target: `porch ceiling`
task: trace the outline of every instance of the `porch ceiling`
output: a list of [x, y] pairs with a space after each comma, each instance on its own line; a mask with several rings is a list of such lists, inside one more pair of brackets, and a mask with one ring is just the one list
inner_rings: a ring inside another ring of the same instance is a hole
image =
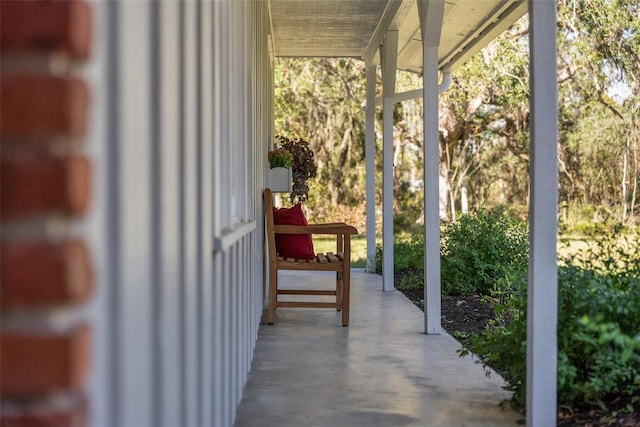
[[[378, 47], [382, 42], [387, 30], [398, 30], [399, 42], [397, 63], [400, 70], [422, 73], [422, 48], [417, 0], [270, 0], [273, 50], [276, 57], [350, 57], [378, 62]], [[527, 12], [527, 0], [446, 0], [439, 52], [439, 66], [442, 71], [451, 71], [463, 63]]]

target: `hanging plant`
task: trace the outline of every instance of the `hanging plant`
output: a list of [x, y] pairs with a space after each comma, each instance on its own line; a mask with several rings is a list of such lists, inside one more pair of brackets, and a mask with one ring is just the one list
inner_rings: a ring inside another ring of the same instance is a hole
[[299, 202], [303, 203], [308, 200], [309, 187], [306, 180], [316, 177], [317, 168], [313, 151], [309, 147], [309, 143], [301, 138], [296, 138], [290, 139], [281, 135], [277, 135], [278, 144], [293, 156], [292, 168], [292, 177], [293, 181], [292, 190], [290, 196], [291, 203]]

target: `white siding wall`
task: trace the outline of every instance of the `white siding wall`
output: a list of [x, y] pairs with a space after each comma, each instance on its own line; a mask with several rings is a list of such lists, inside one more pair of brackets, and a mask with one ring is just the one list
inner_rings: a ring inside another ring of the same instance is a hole
[[96, 24], [97, 54], [91, 65], [93, 118], [89, 147], [95, 166], [95, 198], [90, 228], [98, 285], [92, 308], [94, 323], [94, 351], [90, 394], [91, 426], [232, 426], [250, 365], [264, 302], [264, 248], [261, 193], [264, 186], [266, 154], [273, 138], [273, 75], [267, 47], [268, 18], [267, 1], [100, 1], [92, 2]]

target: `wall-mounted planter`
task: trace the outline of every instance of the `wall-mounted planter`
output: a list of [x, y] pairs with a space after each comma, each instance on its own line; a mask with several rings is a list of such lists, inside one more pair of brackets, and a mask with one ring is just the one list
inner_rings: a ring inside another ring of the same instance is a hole
[[269, 187], [272, 192], [291, 192], [292, 182], [291, 168], [278, 167], [270, 168], [269, 175]]

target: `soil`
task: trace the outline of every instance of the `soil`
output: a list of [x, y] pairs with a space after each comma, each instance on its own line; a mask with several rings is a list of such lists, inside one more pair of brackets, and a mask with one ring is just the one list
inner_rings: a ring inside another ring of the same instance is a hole
[[[442, 326], [446, 331], [464, 344], [466, 342], [465, 338], [474, 333], [482, 334], [485, 329], [487, 322], [494, 317], [493, 311], [489, 305], [481, 301], [480, 296], [443, 296], [441, 305], [442, 317]], [[401, 290], [413, 303], [423, 309], [424, 290], [420, 289], [408, 289], [406, 290]]]
[[[442, 326], [444, 330], [458, 340], [463, 345], [468, 344], [468, 337], [474, 333], [483, 334], [487, 322], [495, 316], [489, 304], [482, 301], [479, 296], [443, 296], [441, 308], [442, 316]], [[573, 427], [577, 426], [584, 427], [606, 426], [623, 427], [640, 427], [640, 402], [635, 402], [635, 411], [628, 413], [615, 414], [617, 409], [625, 407], [630, 401], [630, 397], [618, 398], [604, 403], [609, 408], [608, 412], [596, 407], [589, 405], [577, 408], [570, 408], [560, 407], [556, 426], [563, 427]], [[398, 289], [404, 294], [416, 305], [422, 309], [423, 305], [424, 291], [415, 289]], [[398, 275], [396, 275], [396, 283], [400, 282]]]

